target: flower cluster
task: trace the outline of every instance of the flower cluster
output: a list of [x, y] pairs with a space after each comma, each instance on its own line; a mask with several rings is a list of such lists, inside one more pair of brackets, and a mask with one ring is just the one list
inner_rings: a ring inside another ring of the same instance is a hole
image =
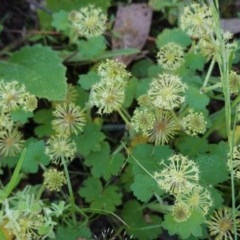
[[176, 203], [175, 203], [173, 207], [172, 214], [176, 222], [183, 222], [187, 220], [191, 215], [190, 206], [183, 202], [178, 202]]
[[147, 138], [149, 142], [152, 142], [159, 146], [159, 144], [163, 145], [169, 142], [169, 140], [173, 138], [174, 134], [175, 135], [179, 128], [176, 122], [173, 117], [171, 112], [163, 110], [154, 110], [150, 108], [142, 107], [138, 107], [140, 108], [135, 109], [133, 116], [131, 120], [132, 126], [135, 132], [140, 133], [145, 137]]
[[112, 113], [114, 111], [118, 111], [121, 107], [124, 102], [125, 98], [125, 90], [127, 83], [127, 81], [130, 75], [126, 70], [124, 65], [116, 60], [106, 60], [101, 63], [98, 68], [98, 73], [101, 78], [99, 82], [93, 85], [91, 89], [89, 102], [91, 106], [96, 106], [98, 109], [98, 113], [101, 114], [103, 113], [108, 114]]
[[6, 128], [0, 132], [0, 151], [1, 155], [6, 156], [15, 156], [19, 153], [20, 153], [23, 148], [24, 142], [22, 134], [16, 128], [12, 128], [8, 129]]
[[18, 131], [19, 125], [13, 121], [11, 116], [12, 112], [19, 110], [30, 112], [34, 111], [37, 107], [37, 101], [36, 97], [28, 92], [23, 84], [20, 84], [16, 81], [12, 81], [8, 82], [0, 79], [0, 140], [0, 154], [6, 157], [9, 156], [15, 156], [20, 153], [23, 148], [24, 144], [23, 135]]
[[14, 236], [16, 240], [22, 240], [43, 239], [54, 238], [55, 236], [53, 229], [56, 224], [52, 218], [57, 215], [49, 207], [45, 207], [43, 202], [41, 200], [37, 200], [34, 196], [24, 189], [24, 191], [20, 193], [16, 194], [15, 198], [6, 199], [1, 206], [1, 210], [0, 221], [6, 231], [10, 232]]
[[155, 172], [154, 177], [160, 187], [165, 191], [171, 194], [175, 197], [175, 201], [174, 205], [172, 209], [172, 215], [176, 222], [181, 222], [186, 221], [190, 217], [193, 210], [196, 210], [204, 216], [208, 213], [209, 209], [212, 205], [212, 199], [210, 194], [208, 190], [200, 185], [199, 184], [199, 170], [197, 164], [192, 160], [187, 157], [180, 154], [174, 154], [168, 158], [167, 163], [163, 163], [164, 167], [160, 172]]
[[52, 168], [47, 170], [43, 173], [44, 181], [43, 183], [49, 191], [60, 191], [63, 185], [66, 184], [66, 179], [63, 172], [61, 171], [56, 170], [55, 168]]
[[59, 135], [68, 136], [72, 134], [70, 133], [74, 133], [76, 135], [79, 131], [83, 131], [83, 127], [85, 126], [86, 120], [85, 114], [81, 108], [80, 106], [74, 105], [76, 104], [69, 102], [71, 103], [68, 103], [58, 104], [53, 112], [53, 116], [56, 118], [52, 121], [53, 128]]
[[214, 30], [214, 21], [211, 9], [208, 5], [202, 4], [204, 5], [201, 5], [197, 3], [193, 3], [185, 7], [182, 14], [181, 15], [179, 23], [180, 24], [180, 28], [184, 31], [190, 36], [195, 39], [202, 38], [203, 38], [212, 34]]
[[192, 109], [190, 109], [189, 112], [189, 114], [185, 116], [182, 120], [183, 127], [185, 132], [189, 135], [194, 136], [199, 134], [203, 134], [206, 130], [206, 126], [207, 122], [205, 120], [203, 113], [196, 112]]
[[[199, 40], [194, 48], [195, 48], [195, 50], [201, 53], [207, 60], [208, 61], [211, 59], [217, 60], [219, 52], [220, 44], [219, 39], [217, 39], [214, 37], [210, 36], [206, 36], [206, 37], [199, 39]], [[229, 41], [232, 37], [232, 35], [227, 32], [223, 33], [222, 34], [223, 40], [225, 44], [225, 47], [230, 50], [236, 48], [236, 44], [235, 42], [229, 43]]]
[[[232, 208], [223, 207], [217, 210], [211, 215], [210, 220], [207, 221], [208, 228], [211, 236], [215, 236], [215, 239], [222, 240], [223, 240], [227, 239], [232, 240], [234, 235], [234, 227], [233, 223]], [[240, 223], [239, 212], [236, 212], [236, 220], [237, 236], [240, 236]]]
[[231, 71], [229, 75], [229, 89], [231, 94], [239, 94], [240, 90], [240, 77], [235, 71]]
[[189, 206], [190, 210], [194, 209], [199, 211], [204, 215], [206, 215], [208, 213], [209, 209], [212, 205], [213, 204], [211, 196], [209, 191], [205, 188], [199, 185], [196, 185], [195, 187], [190, 190], [190, 191], [179, 194], [177, 196], [176, 202], [183, 202], [187, 204]]
[[231, 172], [231, 168], [233, 170], [234, 176], [238, 179], [240, 179], [240, 145], [236, 145], [238, 146], [234, 146], [233, 150], [233, 154], [232, 159], [231, 161], [230, 154], [227, 155], [229, 155], [228, 162], [228, 166]]
[[187, 88], [186, 84], [184, 84], [178, 76], [170, 74], [162, 73], [164, 74], [159, 74], [157, 78], [153, 79], [151, 83], [150, 82], [150, 87], [148, 91], [148, 96], [149, 96], [152, 103], [155, 107], [160, 108], [166, 110], [173, 110], [177, 108], [185, 101], [185, 97], [183, 95], [185, 91]]
[[185, 156], [179, 154], [175, 154], [168, 158], [168, 162], [169, 162], [163, 170], [159, 172], [155, 172], [154, 176], [160, 187], [167, 192], [173, 194], [173, 195], [177, 195], [181, 193], [186, 193], [192, 190], [198, 182], [199, 178], [199, 171], [198, 167], [195, 163], [194, 161], [190, 160]]
[[74, 31], [77, 36], [83, 36], [87, 38], [93, 37], [96, 36], [103, 34], [106, 29], [106, 24], [107, 18], [105, 14], [103, 13], [102, 9], [97, 7], [93, 5], [88, 5], [90, 6], [83, 7], [77, 11], [71, 11], [69, 15], [69, 19], [72, 25]]
[[2, 112], [10, 112], [22, 108], [23, 110], [31, 112], [35, 110], [37, 106], [37, 100], [35, 96], [29, 93], [26, 89], [24, 85], [20, 85], [17, 81], [5, 82], [4, 80], [0, 80], [0, 108]]
[[184, 60], [184, 52], [183, 48], [179, 45], [173, 42], [171, 42], [167, 44], [160, 48], [159, 52], [157, 54], [157, 60], [158, 62], [164, 69], [172, 71], [176, 70], [183, 64]]
[[47, 142], [46, 148], [45, 150], [46, 154], [50, 157], [51, 161], [55, 164], [63, 164], [63, 160], [64, 161], [70, 162], [74, 157], [76, 152], [76, 144], [71, 139], [66, 136], [56, 135], [57, 136], [52, 136]]

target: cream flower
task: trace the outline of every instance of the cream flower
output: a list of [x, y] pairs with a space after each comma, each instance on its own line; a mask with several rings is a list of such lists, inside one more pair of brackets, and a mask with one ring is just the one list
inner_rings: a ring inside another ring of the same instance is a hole
[[148, 94], [154, 106], [165, 110], [172, 110], [179, 107], [185, 100], [185, 98], [183, 94], [187, 88], [186, 84], [182, 83], [181, 79], [178, 76], [164, 73], [165, 74], [159, 74], [157, 78], [153, 79], [153, 81], [151, 82]]
[[95, 7], [94, 5], [90, 5], [86, 7], [82, 7], [79, 11], [71, 11], [69, 15], [69, 19], [77, 35], [82, 36], [88, 38], [96, 36], [103, 34], [106, 28], [106, 24], [107, 18], [106, 16], [101, 9], [102, 8]]

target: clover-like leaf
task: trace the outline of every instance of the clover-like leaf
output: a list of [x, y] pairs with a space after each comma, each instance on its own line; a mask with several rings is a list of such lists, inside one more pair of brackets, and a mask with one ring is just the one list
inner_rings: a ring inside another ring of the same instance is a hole
[[77, 148], [78, 152], [85, 156], [89, 155], [90, 152], [100, 151], [101, 147], [101, 143], [102, 143], [105, 137], [105, 136], [101, 131], [101, 125], [89, 122], [84, 128], [84, 130], [83, 134], [76, 136], [73, 137], [77, 145]]
[[128, 235], [133, 235], [135, 239], [142, 240], [150, 239], [149, 240], [155, 239], [159, 236], [162, 231], [161, 224], [161, 218], [158, 217], [153, 215], [147, 214], [143, 215], [143, 208], [137, 201], [133, 200], [126, 202], [122, 211], [122, 216], [123, 220], [127, 223], [129, 227], [125, 230], [130, 234]]
[[200, 155], [196, 160], [198, 164], [200, 172], [200, 177], [203, 182], [207, 184], [211, 184], [214, 185], [218, 183], [222, 182], [228, 179], [229, 178], [229, 174], [227, 164], [227, 156], [221, 155]]
[[79, 193], [81, 197], [85, 198], [86, 201], [90, 203], [90, 207], [96, 209], [102, 209], [114, 212], [116, 208], [116, 206], [120, 205], [122, 201], [121, 202], [122, 195], [119, 188], [116, 186], [112, 185], [106, 186], [108, 187], [103, 187], [101, 182], [98, 178], [94, 178], [90, 177], [83, 182], [83, 186], [80, 188]]
[[166, 228], [164, 229], [168, 230], [169, 234], [172, 235], [178, 234], [181, 238], [182, 239], [186, 239], [190, 237], [192, 235], [196, 237], [201, 237], [203, 234], [201, 225], [205, 222], [205, 218], [204, 217], [200, 212], [193, 210], [191, 213], [191, 214], [190, 218], [183, 222], [176, 222], [174, 219], [174, 218], [171, 213], [165, 215], [164, 220], [162, 224], [163, 228]]
[[88, 90], [90, 89], [92, 85], [100, 81], [100, 77], [96, 72], [90, 71], [86, 74], [81, 74], [79, 77], [78, 83], [80, 84], [83, 89]]
[[39, 168], [39, 164], [46, 165], [50, 163], [50, 159], [48, 157], [44, 152], [45, 152], [45, 145], [43, 141], [42, 140], [38, 141], [32, 141], [34, 140], [30, 141], [27, 147], [24, 160], [22, 165], [22, 169], [24, 172], [31, 173], [35, 173], [37, 172]]
[[181, 30], [177, 28], [173, 29], [166, 29], [161, 32], [157, 37], [156, 43], [158, 48], [160, 48], [166, 44], [170, 42], [173, 42], [178, 44], [182, 46], [182, 47], [186, 47], [191, 44], [191, 38], [185, 33]]
[[60, 240], [64, 240], [69, 239], [67, 240], [86, 239], [91, 239], [92, 235], [90, 230], [88, 227], [84, 226], [72, 227], [70, 226], [64, 227], [60, 225], [57, 228], [56, 235], [56, 239]]
[[117, 175], [121, 168], [124, 162], [124, 158], [122, 154], [118, 153], [116, 154], [110, 155], [110, 149], [109, 145], [105, 142], [101, 144], [101, 146], [100, 151], [92, 152], [87, 156], [85, 160], [85, 164], [88, 166], [92, 166], [91, 172], [94, 177], [105, 177], [103, 178], [107, 180], [113, 175]]

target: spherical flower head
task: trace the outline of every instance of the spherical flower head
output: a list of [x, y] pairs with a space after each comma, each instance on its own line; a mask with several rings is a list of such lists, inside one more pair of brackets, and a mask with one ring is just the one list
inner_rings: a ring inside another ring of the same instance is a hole
[[71, 141], [68, 137], [60, 135], [58, 135], [50, 138], [47, 142], [46, 148], [45, 150], [46, 154], [50, 157], [51, 161], [55, 164], [63, 164], [63, 161], [70, 161], [74, 158], [77, 148], [76, 150], [76, 146], [75, 142]]
[[162, 110], [160, 110], [155, 113], [155, 118], [153, 124], [149, 127], [150, 129], [147, 134], [147, 135], [149, 142], [152, 142], [156, 144], [154, 145], [163, 145], [168, 143], [170, 139], [172, 139], [175, 137], [174, 136], [179, 129], [178, 125], [173, 117], [171, 112]]
[[115, 111], [118, 111], [121, 107], [124, 102], [125, 98], [125, 87], [122, 83], [116, 82], [111, 84], [111, 85], [107, 83], [103, 80], [98, 83], [94, 84], [91, 89], [90, 95], [89, 102], [91, 106], [96, 106], [98, 109], [98, 113], [101, 114], [109, 114]]
[[157, 54], [157, 60], [160, 65], [165, 69], [167, 70], [174, 71], [176, 70], [183, 64], [184, 60], [184, 52], [183, 48], [179, 45], [173, 42], [171, 42], [167, 44], [160, 48], [159, 52]]
[[4, 112], [8, 112], [13, 111], [17, 109], [24, 104], [25, 97], [26, 91], [24, 86], [19, 84], [17, 81], [7, 82], [0, 80], [0, 107]]
[[11, 117], [9, 113], [1, 112], [0, 115], [0, 130], [9, 129], [9, 130], [13, 128], [14, 122], [13, 122]]
[[63, 185], [66, 184], [66, 179], [64, 173], [53, 168], [46, 170], [43, 174], [44, 180], [43, 184], [44, 184], [46, 188], [50, 191], [60, 191]]
[[216, 49], [216, 44], [218, 44], [214, 41], [212, 41], [212, 38], [208, 37], [204, 38], [201, 38], [198, 42], [195, 48], [204, 56], [207, 60], [208, 61], [214, 57], [215, 59]]
[[37, 107], [38, 102], [36, 97], [33, 95], [27, 92], [26, 92], [23, 103], [23, 107], [22, 105], [24, 111], [33, 112]]
[[165, 74], [159, 74], [157, 78], [153, 79], [153, 81], [151, 82], [148, 94], [154, 106], [165, 110], [172, 110], [179, 107], [185, 100], [185, 98], [183, 94], [187, 88], [186, 84], [182, 83], [181, 79], [178, 76], [164, 73]]
[[[214, 239], [221, 240], [233, 240], [234, 231], [233, 222], [232, 212], [231, 208], [224, 207], [215, 211], [208, 221], [207, 222], [208, 228], [211, 236], [214, 236]], [[240, 225], [239, 214], [237, 213], [236, 225], [237, 229], [237, 236], [240, 236]]]
[[240, 90], [240, 75], [238, 75], [235, 71], [231, 71], [229, 75], [229, 89], [231, 94], [239, 94]]
[[72, 133], [76, 134], [75, 135], [79, 132], [83, 131], [83, 127], [84, 127], [86, 123], [86, 119], [85, 114], [81, 108], [81, 107], [76, 105], [73, 103], [64, 103], [62, 104], [58, 104], [53, 112], [53, 117], [56, 117], [55, 118], [52, 122], [53, 128], [58, 134], [65, 135], [69, 136]]
[[128, 80], [131, 75], [126, 69], [126, 66], [122, 63], [117, 60], [109, 59], [107, 59], [99, 64], [98, 69], [98, 74], [101, 78], [105, 80], [107, 85], [109, 82], [110, 86], [113, 82], [125, 83], [127, 79]]
[[191, 136], [195, 136], [199, 134], [204, 134], [206, 130], [206, 126], [207, 122], [205, 120], [203, 113], [199, 112], [194, 112], [193, 108], [192, 110], [191, 108], [189, 111], [189, 114], [182, 119], [183, 126], [184, 130], [187, 134]]
[[139, 96], [137, 100], [137, 101], [139, 105], [139, 106], [148, 108], [152, 108], [154, 107], [149, 96], [146, 94]]
[[105, 14], [103, 13], [102, 9], [90, 4], [89, 6], [83, 7], [78, 11], [71, 11], [69, 15], [69, 19], [71, 23], [74, 30], [78, 36], [83, 36], [87, 38], [98, 36], [103, 34], [106, 29], [106, 24], [107, 18]]
[[228, 166], [230, 171], [233, 170], [234, 176], [238, 179], [240, 179], [240, 145], [236, 145], [238, 146], [234, 146], [233, 151], [232, 161], [231, 162], [230, 155], [229, 153], [228, 155]]
[[177, 202], [174, 206], [173, 208], [172, 215], [173, 216], [175, 221], [181, 223], [179, 222], [184, 222], [188, 220], [191, 215], [191, 212], [189, 207], [186, 203], [182, 202]]
[[187, 157], [180, 154], [175, 154], [168, 158], [168, 163], [162, 171], [158, 172], [155, 173], [154, 176], [160, 187], [167, 192], [171, 194], [176, 195], [190, 191], [197, 183], [198, 185], [199, 177], [199, 170], [197, 166], [194, 161], [188, 159]]
[[0, 154], [6, 157], [7, 156], [15, 156], [20, 153], [23, 148], [24, 144], [24, 142], [22, 134], [15, 128], [10, 128], [12, 129], [5, 129], [1, 131], [0, 136]]
[[142, 107], [135, 109], [131, 122], [131, 126], [132, 126], [135, 132], [144, 134], [142, 135], [144, 136], [148, 136], [148, 132], [151, 130], [153, 125], [155, 121], [155, 116], [153, 112], [148, 108], [140, 108]]
[[187, 192], [183, 192], [178, 195], [177, 198], [177, 202], [183, 202], [187, 204], [190, 208], [191, 210], [194, 209], [199, 211], [204, 215], [206, 215], [208, 213], [209, 209], [212, 205], [212, 199], [209, 191], [205, 188], [199, 185], [200, 186], [195, 186], [194, 188]]
[[192, 4], [185, 7], [179, 21], [180, 27], [180, 28], [190, 36], [195, 39], [202, 38], [208, 36], [213, 33], [214, 29], [214, 21], [211, 9], [208, 5], [205, 4], [201, 5], [197, 3]]
[[33, 195], [26, 194], [25, 189], [23, 191], [26, 195], [17, 193], [13, 199], [6, 199], [3, 203], [2, 207], [4, 214], [5, 225], [4, 227], [12, 233], [15, 237], [14, 239], [20, 240], [40, 239], [40, 235], [38, 233], [39, 228], [44, 224], [44, 218], [41, 212], [42, 209], [41, 204], [41, 200], [36, 200]]

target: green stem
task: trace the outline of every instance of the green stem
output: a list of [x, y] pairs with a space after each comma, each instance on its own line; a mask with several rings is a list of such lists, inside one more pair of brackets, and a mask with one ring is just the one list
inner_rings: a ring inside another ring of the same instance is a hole
[[75, 201], [73, 192], [71, 183], [69, 174], [65, 158], [62, 158], [61, 161], [63, 165], [66, 178], [67, 182], [68, 189], [70, 198], [71, 206], [72, 215], [74, 224], [76, 224], [76, 218], [74, 208], [75, 210]]
[[204, 82], [202, 88], [205, 89], [207, 85], [213, 69], [215, 63], [215, 59], [213, 58], [212, 58], [208, 71], [206, 77], [205, 76]]
[[[215, 0], [215, 5], [212, 1], [211, 7], [213, 11], [213, 15], [216, 25], [215, 32], [216, 38], [219, 42], [219, 45], [217, 49], [216, 56], [216, 60], [219, 66], [220, 74], [223, 90], [224, 99], [225, 103], [225, 110], [226, 128], [228, 140], [230, 160], [230, 164], [232, 162], [234, 138], [231, 126], [232, 121], [231, 116], [231, 102], [229, 86], [229, 74], [232, 64], [231, 60], [232, 54], [231, 50], [226, 47], [225, 41], [223, 37], [219, 14], [219, 5], [218, 0]], [[237, 236], [236, 215], [236, 207], [235, 190], [234, 175], [233, 170], [231, 165], [231, 184], [232, 206], [233, 227], [234, 231], [234, 240], [237, 240]]]
[[130, 124], [130, 122], [124, 113], [120, 108], [118, 111], [118, 112], [121, 117], [124, 121], [127, 126], [131, 125]]

